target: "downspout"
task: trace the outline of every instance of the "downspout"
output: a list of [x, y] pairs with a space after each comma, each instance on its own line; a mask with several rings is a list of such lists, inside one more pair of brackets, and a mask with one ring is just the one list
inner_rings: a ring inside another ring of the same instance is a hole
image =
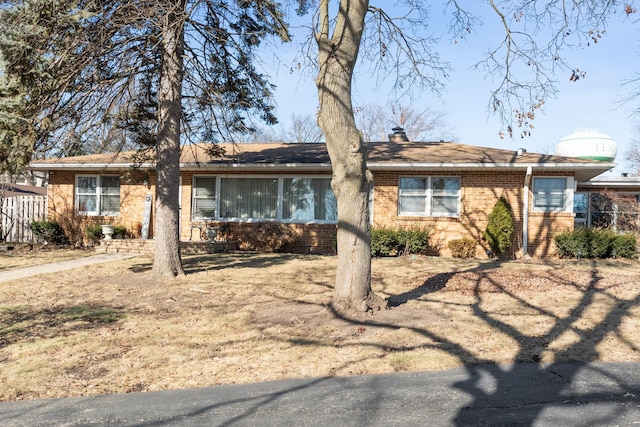
[[523, 219], [522, 254], [524, 259], [530, 259], [530, 256], [528, 254], [528, 231], [529, 209], [529, 188], [531, 180], [532, 172], [532, 167], [528, 165], [526, 172], [523, 191]]

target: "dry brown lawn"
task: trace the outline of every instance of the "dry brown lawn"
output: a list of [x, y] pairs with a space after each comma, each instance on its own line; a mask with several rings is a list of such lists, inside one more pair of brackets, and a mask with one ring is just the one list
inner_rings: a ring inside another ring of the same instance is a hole
[[[335, 315], [329, 308], [336, 260], [332, 257], [283, 255], [219, 254], [184, 258], [189, 275], [166, 284], [149, 280], [151, 259], [141, 258], [0, 284], [0, 400], [12, 400], [182, 388], [305, 377], [445, 369], [463, 365], [497, 363], [579, 361], [640, 361], [640, 270], [638, 262], [605, 261], [506, 262], [410, 257], [373, 260], [373, 289], [389, 299], [390, 310], [345, 318]], [[13, 255], [0, 254], [0, 269], [18, 264]]]

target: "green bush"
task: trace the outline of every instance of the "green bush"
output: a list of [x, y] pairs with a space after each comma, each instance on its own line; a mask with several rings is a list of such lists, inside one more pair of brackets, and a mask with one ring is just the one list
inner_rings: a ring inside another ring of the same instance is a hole
[[558, 234], [554, 237], [554, 241], [558, 249], [559, 256], [563, 257], [586, 258], [606, 258], [611, 256], [615, 252], [615, 256], [626, 258], [634, 258], [636, 255], [636, 240], [634, 235], [617, 235], [613, 230], [607, 229], [581, 227], [575, 230]]
[[401, 254], [407, 255], [410, 254], [419, 254], [423, 255], [429, 252], [429, 230], [422, 228], [414, 227], [407, 229], [377, 228], [371, 228], [371, 252], [373, 257], [378, 257], [395, 256]]
[[449, 241], [448, 246], [451, 252], [452, 257], [465, 259], [472, 258], [476, 256], [476, 241], [472, 239], [468, 238], [463, 238]]
[[515, 229], [511, 208], [509, 202], [503, 197], [500, 198], [492, 211], [489, 215], [487, 226], [483, 234], [483, 238], [495, 254], [503, 254], [508, 251], [511, 244], [511, 237]]
[[126, 226], [116, 225], [114, 227], [114, 233], [112, 237], [117, 239], [121, 239], [125, 238], [127, 231]]
[[86, 235], [88, 240], [93, 243], [99, 243], [99, 242], [103, 236], [102, 233], [102, 229], [101, 225], [90, 225], [86, 227], [85, 232]]
[[622, 258], [634, 259], [637, 258], [637, 240], [635, 235], [631, 234], [617, 235], [612, 244], [612, 248], [616, 256]]
[[399, 247], [398, 235], [397, 231], [389, 228], [371, 228], [371, 252], [373, 257], [383, 257], [397, 255]]
[[592, 229], [590, 245], [590, 258], [607, 258], [611, 256], [614, 241], [616, 237], [616, 233], [612, 230], [608, 229]]
[[399, 248], [404, 255], [415, 254], [424, 255], [428, 253], [429, 247], [429, 231], [422, 228], [414, 227], [409, 229], [399, 229], [397, 232]]
[[35, 221], [30, 224], [31, 230], [39, 241], [43, 241], [54, 244], [67, 244], [68, 240], [63, 231], [59, 223], [52, 221]]

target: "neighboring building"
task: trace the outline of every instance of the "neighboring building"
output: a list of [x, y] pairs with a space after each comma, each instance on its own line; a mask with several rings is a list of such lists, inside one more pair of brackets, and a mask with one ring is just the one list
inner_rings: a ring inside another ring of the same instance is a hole
[[[513, 255], [550, 256], [554, 254], [552, 239], [556, 233], [574, 228], [574, 196], [578, 183], [585, 183], [616, 166], [613, 162], [552, 155], [530, 153], [523, 149], [507, 150], [478, 147], [448, 142], [410, 142], [397, 137], [402, 129], [396, 129], [389, 142], [368, 143], [368, 165], [375, 181], [371, 193], [371, 222], [374, 227], [421, 227], [432, 230], [431, 241], [435, 254], [448, 255], [448, 241], [467, 237], [478, 241], [478, 256], [486, 256], [481, 236], [487, 225], [487, 217], [500, 197], [505, 196], [512, 206], [516, 230], [513, 237]], [[207, 223], [223, 227], [232, 236], [241, 236], [265, 221], [273, 221], [289, 224], [297, 234], [296, 242], [288, 249], [297, 252], [330, 253], [334, 251], [337, 212], [335, 198], [330, 186], [331, 165], [324, 143], [288, 144], [251, 144], [222, 145], [227, 150], [223, 158], [210, 158], [205, 144], [185, 146], [181, 157], [180, 234], [182, 240], [195, 239], [194, 227]], [[132, 169], [132, 153], [83, 156], [32, 162], [30, 170], [49, 172], [49, 218], [72, 213], [88, 223], [111, 222], [134, 228], [143, 221], [145, 195], [155, 193], [154, 164], [142, 164]]]

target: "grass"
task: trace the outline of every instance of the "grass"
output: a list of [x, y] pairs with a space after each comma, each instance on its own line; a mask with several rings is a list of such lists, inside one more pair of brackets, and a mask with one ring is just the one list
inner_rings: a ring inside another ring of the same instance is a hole
[[49, 263], [58, 262], [94, 255], [93, 250], [82, 248], [69, 248], [49, 247], [45, 245], [15, 243], [10, 245], [15, 249], [0, 252], [0, 271], [16, 268], [21, 268]]
[[580, 361], [640, 361], [640, 269], [637, 262], [605, 261], [530, 263], [407, 257], [373, 260], [373, 290], [390, 300], [391, 310], [340, 318], [329, 309], [335, 270], [335, 258], [318, 256], [218, 254], [184, 257], [188, 276], [166, 283], [150, 280], [151, 259], [141, 257], [91, 268], [91, 275], [83, 269], [0, 284], [0, 400], [11, 400], [181, 388], [274, 380], [287, 378], [447, 369], [455, 366], [494, 363]]

